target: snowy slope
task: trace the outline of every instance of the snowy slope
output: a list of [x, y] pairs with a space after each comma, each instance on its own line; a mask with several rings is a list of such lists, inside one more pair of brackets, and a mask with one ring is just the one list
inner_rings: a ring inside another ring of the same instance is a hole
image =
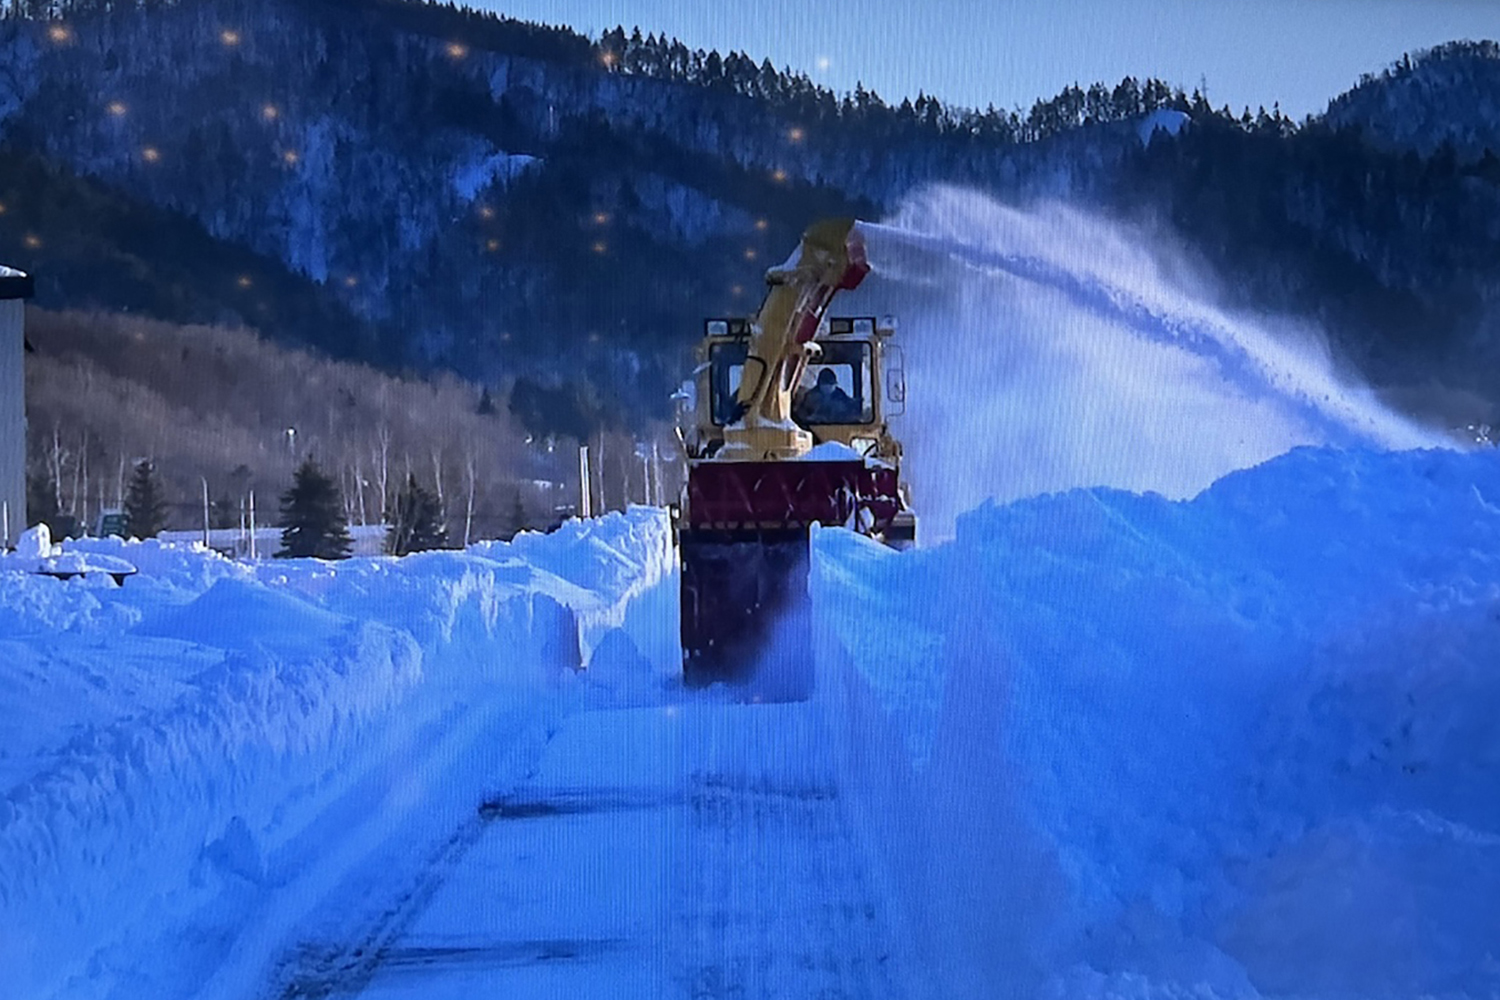
[[[0, 962], [6, 969], [5, 997], [184, 995], [233, 995], [232, 978], [213, 979], [220, 965], [258, 975], [284, 930], [359, 858], [350, 852], [375, 848], [424, 797], [413, 784], [449, 783], [444, 800], [469, 811], [507, 777], [499, 745], [565, 709], [572, 671], [627, 616], [625, 608], [669, 572], [665, 519], [641, 509], [470, 553], [431, 553], [399, 560], [266, 561], [249, 568], [193, 548], [112, 540], [81, 543], [78, 550], [126, 557], [142, 571], [125, 584], [35, 577], [0, 558], [0, 781]], [[569, 565], [570, 553], [628, 566], [604, 577]]]
[[980, 509], [960, 518], [953, 543], [897, 557], [844, 532], [817, 533], [813, 590], [822, 636], [820, 675], [846, 733], [846, 789], [931, 930], [930, 946], [962, 995], [1159, 996], [1206, 990], [1209, 996], [1492, 996], [1500, 985], [1494, 929], [1500, 925], [1500, 742], [1492, 723], [1500, 695], [1500, 467], [1492, 453], [1299, 451], [1228, 477], [1187, 502], [1092, 488]]

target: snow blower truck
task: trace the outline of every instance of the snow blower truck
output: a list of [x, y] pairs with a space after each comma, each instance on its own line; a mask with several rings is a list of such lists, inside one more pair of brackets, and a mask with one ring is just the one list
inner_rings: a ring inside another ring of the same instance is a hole
[[707, 319], [694, 379], [680, 394], [679, 432], [687, 457], [687, 480], [673, 521], [681, 572], [681, 635], [684, 683], [690, 687], [750, 681], [773, 639], [804, 651], [810, 681], [810, 627], [795, 625], [807, 588], [810, 526], [844, 526], [899, 549], [914, 544], [916, 523], [900, 473], [901, 447], [886, 422], [904, 409], [905, 381], [893, 320], [870, 317], [829, 318], [825, 315], [837, 291], [855, 289], [869, 271], [863, 234], [854, 219], [835, 219], [811, 225], [788, 261], [766, 272], [767, 294], [753, 317]]

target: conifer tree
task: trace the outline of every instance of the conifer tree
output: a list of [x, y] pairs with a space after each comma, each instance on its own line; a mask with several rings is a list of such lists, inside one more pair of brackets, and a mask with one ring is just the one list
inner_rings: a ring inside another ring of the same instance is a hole
[[511, 539], [530, 528], [529, 517], [522, 498], [521, 492], [517, 490], [514, 495], [510, 515], [510, 535]]
[[415, 475], [411, 474], [396, 500], [386, 540], [387, 554], [402, 556], [410, 553], [445, 547], [448, 541], [440, 504], [437, 499], [417, 482]]
[[40, 523], [46, 523], [51, 527], [56, 521], [59, 514], [53, 489], [45, 476], [33, 473], [26, 476], [26, 493], [28, 518], [31, 526]]
[[309, 456], [297, 470], [291, 488], [281, 496], [282, 547], [275, 555], [279, 558], [299, 558], [341, 559], [349, 557], [352, 541], [348, 532], [342, 497], [338, 486]]
[[153, 462], [148, 459], [143, 459], [135, 464], [133, 473], [127, 487], [124, 503], [127, 535], [142, 539], [155, 537], [165, 526], [165, 502]]

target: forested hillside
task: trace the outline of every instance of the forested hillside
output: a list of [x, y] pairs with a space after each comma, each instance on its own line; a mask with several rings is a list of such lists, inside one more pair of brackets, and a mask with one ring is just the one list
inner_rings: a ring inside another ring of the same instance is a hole
[[[615, 30], [598, 39], [435, 4], [392, 0], [159, 0], [130, 5], [24, 2], [0, 26], [1, 258], [36, 271], [43, 305], [128, 308], [176, 321], [249, 323], [267, 336], [387, 367], [453, 371], [478, 382], [519, 379], [516, 414], [531, 432], [580, 435], [664, 416], [704, 316], [752, 309], [764, 266], [781, 258], [809, 219], [832, 213], [879, 218], [925, 182], [961, 182], [1014, 202], [1057, 197], [1126, 217], [1194, 248], [1235, 306], [1314, 318], [1340, 355], [1397, 398], [1446, 413], [1455, 398], [1492, 420], [1500, 391], [1482, 375], [1500, 361], [1500, 175], [1491, 141], [1500, 129], [1500, 55], [1493, 44], [1458, 45], [1377, 68], [1323, 118], [1297, 123], [1266, 109], [1221, 109], [1156, 79], [1080, 85], [1025, 109], [955, 109], [924, 95], [892, 105], [864, 88], [842, 96], [748, 54], [694, 51], [656, 34]], [[1140, 129], [1143, 117], [1166, 108], [1189, 116], [1176, 133]]]

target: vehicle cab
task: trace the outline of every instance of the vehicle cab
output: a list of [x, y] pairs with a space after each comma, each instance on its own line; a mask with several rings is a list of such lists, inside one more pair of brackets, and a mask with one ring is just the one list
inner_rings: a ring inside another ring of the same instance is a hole
[[[890, 435], [887, 418], [904, 413], [905, 393], [904, 368], [900, 347], [890, 342], [896, 330], [893, 318], [878, 321], [873, 317], [829, 317], [808, 346], [808, 357], [792, 390], [792, 419], [812, 436], [814, 445], [837, 441], [865, 457], [897, 464], [901, 455], [900, 444]], [[693, 391], [684, 395], [691, 426], [682, 429], [690, 457], [711, 457], [723, 443], [723, 428], [736, 419], [737, 394], [747, 364], [759, 363], [749, 358], [750, 323], [743, 319], [710, 319], [705, 322], [705, 338], [699, 348]]]

